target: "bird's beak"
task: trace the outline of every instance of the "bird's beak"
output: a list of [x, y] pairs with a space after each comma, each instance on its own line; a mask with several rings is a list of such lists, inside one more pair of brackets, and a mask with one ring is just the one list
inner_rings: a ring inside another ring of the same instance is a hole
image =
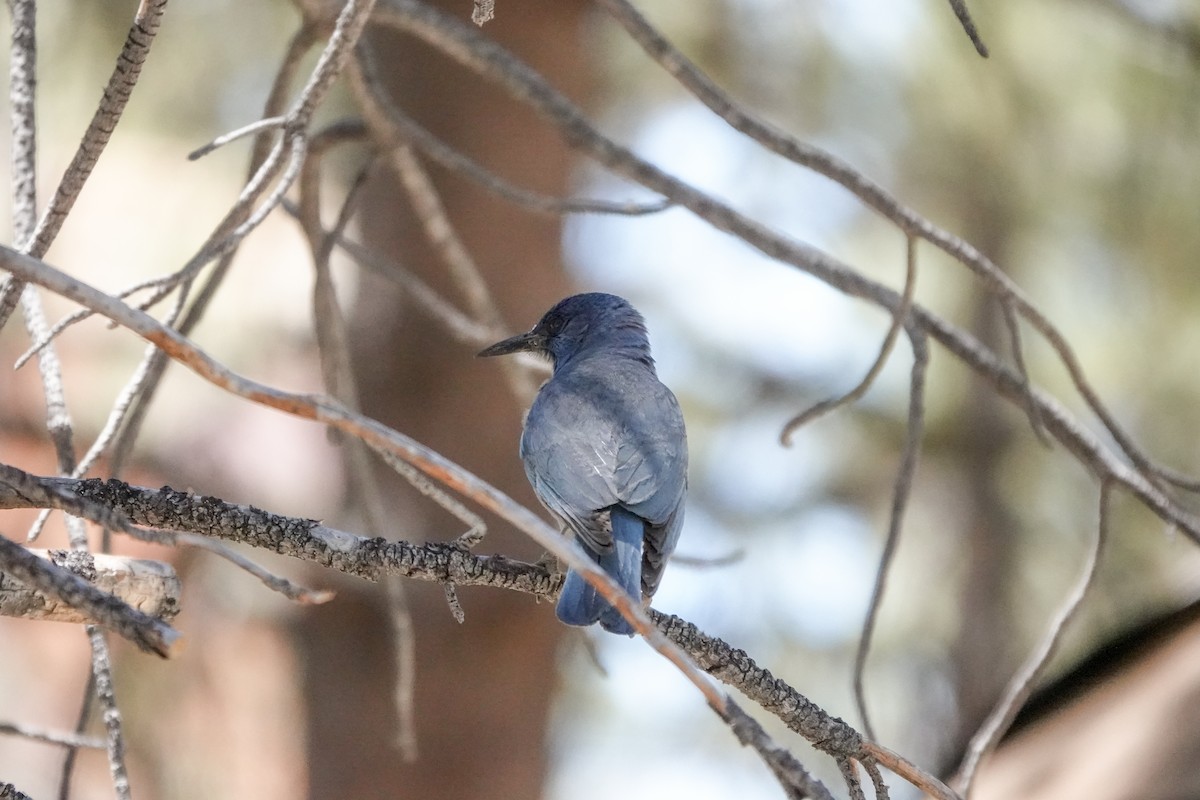
[[518, 352], [537, 352], [543, 350], [545, 345], [545, 337], [533, 331], [529, 331], [498, 342], [477, 353], [477, 357], [489, 357], [510, 354]]

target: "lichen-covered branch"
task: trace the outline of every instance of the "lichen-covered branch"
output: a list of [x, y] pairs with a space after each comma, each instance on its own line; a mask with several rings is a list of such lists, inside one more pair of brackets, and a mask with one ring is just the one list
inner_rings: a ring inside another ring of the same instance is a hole
[[[420, 543], [364, 537], [325, 526], [315, 520], [278, 515], [252, 506], [227, 503], [222, 500], [163, 487], [159, 489], [137, 487], [115, 480], [52, 478], [35, 479], [58, 491], [69, 492], [87, 502], [100, 504], [138, 524], [173, 529], [238, 542], [310, 562], [373, 581], [391, 575], [436, 582], [503, 588], [545, 598], [557, 596], [563, 576], [548, 572], [544, 566], [517, 561], [501, 555], [479, 555], [452, 543], [429, 542]], [[688, 655], [702, 671], [744, 694], [819, 749], [833, 756], [858, 760], [873, 758], [873, 751], [854, 728], [825, 711], [755, 662], [747, 653], [705, 633], [681, 618], [652, 610], [649, 615], [659, 633]], [[0, 509], [30, 506], [28, 498], [0, 481]], [[729, 712], [729, 705], [717, 713], [737, 715], [745, 712]], [[904, 762], [917, 775], [921, 771]]]

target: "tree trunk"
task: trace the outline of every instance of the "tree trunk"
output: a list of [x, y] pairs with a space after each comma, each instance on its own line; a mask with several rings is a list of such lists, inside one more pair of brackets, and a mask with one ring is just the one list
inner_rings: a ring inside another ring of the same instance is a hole
[[[390, 694], [394, 668], [381, 588], [322, 607], [299, 624], [308, 686], [310, 795], [315, 798], [414, 798], [535, 797], [540, 795], [546, 767], [545, 726], [556, 683], [556, 648], [563, 630], [549, 610], [526, 597], [490, 589], [459, 589], [466, 622], [454, 622], [440, 586], [410, 583], [406, 587], [415, 625], [417, 666], [415, 700], [420, 760], [407, 765], [391, 745], [397, 726]], [[516, 455], [522, 414], [495, 363], [479, 361], [387, 283], [365, 275], [354, 308], [356, 372], [364, 411], [429, 445], [536, 508]], [[382, 72], [397, 102], [438, 136], [515, 183], [549, 193], [566, 193], [570, 155], [553, 131], [484, 82], [413, 39], [372, 33]], [[525, 328], [569, 288], [560, 267], [561, 220], [519, 211], [466, 180], [430, 167], [452, 222], [477, 261], [512, 329]], [[571, 97], [587, 97], [587, 61], [581, 57], [583, 4], [574, 0], [545, 3], [502, 2], [485, 32], [515, 51]], [[393, 176], [380, 174], [365, 191], [363, 232], [370, 246], [427, 280], [462, 308], [466, 307], [429, 246]], [[463, 532], [463, 526], [389, 472], [384, 477], [394, 537], [449, 539]], [[489, 534], [479, 549], [534, 559], [541, 555], [527, 540], [498, 521], [489, 518]], [[451, 14], [469, 15], [470, 2], [443, 3]]]

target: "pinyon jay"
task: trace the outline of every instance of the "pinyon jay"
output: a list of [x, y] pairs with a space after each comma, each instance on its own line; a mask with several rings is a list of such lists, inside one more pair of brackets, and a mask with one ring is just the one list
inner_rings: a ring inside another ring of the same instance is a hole
[[[519, 449], [526, 473], [540, 501], [586, 550], [635, 600], [653, 596], [682, 529], [687, 481], [687, 442], [682, 414], [675, 396], [657, 377], [642, 316], [625, 300], [606, 293], [585, 293], [566, 298], [550, 309], [530, 331], [499, 342], [478, 353], [484, 357], [527, 351], [549, 356], [553, 363], [553, 376], [542, 386], [527, 415]], [[599, 621], [606, 631], [632, 636], [634, 628], [579, 575], [569, 569], [555, 610], [559, 619], [568, 625], [587, 626]]]

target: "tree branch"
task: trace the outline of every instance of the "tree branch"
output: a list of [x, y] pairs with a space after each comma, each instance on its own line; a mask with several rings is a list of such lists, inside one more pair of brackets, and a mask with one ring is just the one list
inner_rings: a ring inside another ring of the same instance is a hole
[[[165, 658], [170, 657], [179, 639], [179, 633], [165, 623], [131, 607], [123, 601], [97, 588], [68, 569], [38, 557], [27, 549], [5, 537], [0, 536], [0, 570], [26, 585], [42, 593], [56, 598], [132, 642], [144, 651], [154, 653]], [[78, 561], [75, 566], [82, 568], [84, 562]]]
[[[67, 569], [92, 584], [99, 590], [154, 618], [166, 620], [178, 614], [181, 585], [172, 567], [165, 562], [77, 551], [29, 549], [33, 555]], [[58, 596], [37, 591], [0, 573], [0, 615], [35, 620], [81, 623], [103, 621], [88, 616], [76, 607], [63, 605]]]
[[[561, 588], [562, 574], [550, 574], [543, 566], [516, 561], [501, 555], [480, 556], [451, 543], [414, 543], [362, 537], [322, 525], [317, 521], [273, 514], [250, 506], [229, 504], [217, 499], [164, 488], [157, 490], [135, 487], [116, 480], [37, 478], [40, 482], [113, 510], [137, 524], [164, 527], [239, 542], [374, 581], [389, 575], [448, 584], [490, 586], [553, 599]], [[650, 610], [650, 618], [660, 633], [692, 658], [699, 669], [737, 690], [828, 755], [858, 760], [873, 758], [893, 769], [892, 765], [878, 758], [879, 748], [868, 745], [853, 728], [825, 711], [756, 663], [748, 654], [672, 615]], [[907, 761], [891, 753], [894, 763], [907, 770], [906, 779], [926, 781], [921, 787], [936, 793], [939, 784]], [[0, 483], [0, 509], [28, 507], [29, 499]], [[954, 797], [948, 792], [936, 796]]]

